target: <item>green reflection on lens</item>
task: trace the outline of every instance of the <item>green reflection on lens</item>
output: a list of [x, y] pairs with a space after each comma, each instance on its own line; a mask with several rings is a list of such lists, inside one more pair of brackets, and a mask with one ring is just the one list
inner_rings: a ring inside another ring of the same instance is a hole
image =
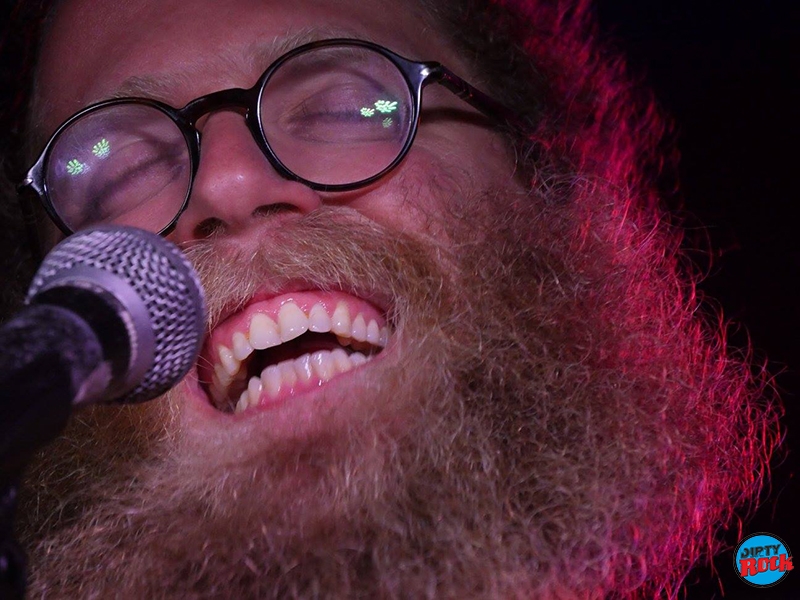
[[383, 119], [382, 124], [384, 128], [389, 128], [393, 122], [392, 118], [388, 118]]
[[103, 138], [92, 147], [92, 153], [96, 156], [100, 158], [104, 158], [108, 156], [110, 152], [110, 145], [107, 139]]
[[360, 109], [360, 111], [361, 115], [365, 117], [371, 117], [375, 114], [375, 109], [370, 108], [366, 107], [364, 107]]
[[73, 159], [66, 163], [66, 169], [69, 174], [73, 176], [81, 174], [85, 170], [86, 166], [85, 164], [76, 159]]
[[376, 110], [382, 113], [389, 113], [395, 111], [397, 108], [397, 101], [377, 100], [374, 105]]

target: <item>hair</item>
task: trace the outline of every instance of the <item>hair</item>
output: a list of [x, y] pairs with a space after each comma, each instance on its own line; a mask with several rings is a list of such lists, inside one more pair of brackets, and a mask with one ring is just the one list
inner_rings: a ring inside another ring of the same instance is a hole
[[[639, 369], [650, 377], [640, 385], [687, 387], [681, 403], [633, 390], [628, 413], [663, 410], [665, 420], [681, 421], [680, 410], [691, 411], [705, 427], [684, 426], [676, 440], [668, 440], [672, 454], [662, 460], [664, 499], [654, 503], [639, 530], [629, 523], [627, 553], [603, 557], [607, 577], [619, 580], [626, 596], [675, 595], [690, 567], [721, 549], [716, 533], [733, 521], [736, 510], [752, 510], [765, 483], [769, 462], [780, 437], [777, 424], [781, 408], [770, 391], [768, 375], [752, 366], [748, 357], [727, 348], [724, 323], [703, 317], [695, 286], [697, 276], [681, 251], [682, 235], [658, 201], [671, 180], [676, 157], [669, 140], [670, 126], [650, 94], [633, 80], [621, 55], [599, 39], [589, 0], [418, 0], [437, 31], [446, 32], [470, 69], [475, 85], [519, 112], [530, 128], [524, 133], [510, 133], [520, 173], [530, 184], [530, 193], [553, 218], [549, 226], [571, 232], [563, 237], [577, 256], [592, 254], [595, 260], [573, 263], [588, 270], [578, 274], [586, 284], [587, 300], [614, 316], [608, 327], [619, 327], [618, 347], [599, 349], [590, 362], [599, 370]], [[32, 82], [36, 34], [46, 2], [19, 3], [14, 16], [31, 25], [24, 34], [6, 34], [4, 54], [14, 50], [22, 74], [11, 75], [5, 58], [3, 78], [20, 83], [13, 88], [20, 92], [0, 122], [8, 135], [2, 164], [19, 176], [23, 133]], [[11, 235], [3, 236], [0, 252], [7, 257], [12, 278], [23, 280], [22, 226], [8, 181], [2, 182], [7, 198], [0, 209]], [[681, 356], [674, 376], [678, 381], [667, 381], [673, 358]], [[659, 526], [654, 510], [671, 502]], [[526, 232], [531, 245], [543, 243], [534, 230]], [[555, 246], [559, 231], [551, 231], [546, 238]], [[617, 299], [615, 306], [603, 306], [603, 298]], [[634, 442], [621, 436], [612, 443]], [[600, 432], [613, 440], [614, 432]], [[636, 438], [645, 447], [650, 441]]]

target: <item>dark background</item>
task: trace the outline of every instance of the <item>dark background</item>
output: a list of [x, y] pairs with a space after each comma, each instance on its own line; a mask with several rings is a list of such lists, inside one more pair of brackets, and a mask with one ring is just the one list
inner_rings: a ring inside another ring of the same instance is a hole
[[[797, 482], [800, 465], [800, 302], [800, 244], [797, 239], [800, 195], [796, 187], [800, 154], [800, 0], [597, 0], [597, 12], [604, 35], [627, 54], [633, 72], [643, 77], [675, 122], [680, 155], [680, 195], [667, 198], [671, 207], [692, 215], [687, 224], [704, 227], [713, 252], [696, 255], [709, 274], [700, 288], [738, 327], [731, 330], [731, 341], [742, 348], [750, 340], [756, 359], [768, 361], [784, 400], [787, 459], [774, 467], [772, 487], [754, 517], [743, 525], [743, 535], [763, 531], [779, 535], [795, 553], [796, 569], [775, 587], [758, 589], [744, 584], [733, 571], [732, 548], [716, 558], [714, 568], [695, 569], [688, 578], [688, 599], [800, 599], [800, 487]], [[740, 540], [736, 530], [724, 537], [732, 547]]]

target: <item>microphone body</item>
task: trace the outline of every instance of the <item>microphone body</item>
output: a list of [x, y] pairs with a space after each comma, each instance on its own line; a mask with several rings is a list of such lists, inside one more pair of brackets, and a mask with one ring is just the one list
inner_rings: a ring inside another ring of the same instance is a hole
[[201, 347], [205, 321], [205, 301], [197, 274], [177, 247], [156, 235], [128, 227], [105, 226], [76, 233], [54, 248], [45, 258], [29, 290], [25, 309], [0, 328], [0, 598], [24, 598], [26, 577], [26, 557], [12, 535], [21, 473], [34, 452], [57, 436], [65, 426], [74, 405], [98, 401], [140, 402], [155, 398], [179, 382], [194, 363]]

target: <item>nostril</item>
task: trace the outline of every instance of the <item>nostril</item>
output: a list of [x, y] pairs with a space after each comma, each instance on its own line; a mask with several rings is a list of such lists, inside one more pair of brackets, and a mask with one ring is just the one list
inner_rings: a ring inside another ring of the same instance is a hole
[[210, 237], [214, 234], [224, 232], [226, 225], [220, 218], [206, 218], [195, 226], [195, 237], [201, 239]]
[[[211, 217], [203, 220], [195, 227], [194, 233], [196, 238], [204, 239], [212, 236], [212, 235], [225, 233], [229, 226], [224, 220], [216, 217]], [[267, 217], [285, 215], [293, 213], [299, 213], [300, 209], [296, 206], [289, 203], [281, 202], [281, 203], [261, 205], [251, 212], [253, 217]]]

